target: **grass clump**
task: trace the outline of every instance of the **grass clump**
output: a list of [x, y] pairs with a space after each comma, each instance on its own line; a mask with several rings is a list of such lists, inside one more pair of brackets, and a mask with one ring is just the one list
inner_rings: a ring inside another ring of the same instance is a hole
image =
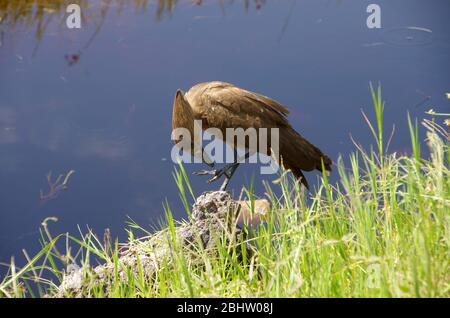
[[[450, 271], [449, 252], [450, 171], [449, 166], [450, 156], [448, 135], [439, 135], [441, 131], [428, 122], [426, 142], [430, 152], [429, 159], [422, 155], [419, 142], [418, 125], [409, 120], [412, 148], [412, 155], [387, 154], [383, 131], [383, 104], [380, 90], [371, 88], [376, 117], [375, 126], [364, 116], [375, 138], [377, 148], [366, 151], [357, 144], [357, 151], [350, 155], [348, 168], [341, 157], [336, 164], [341, 182], [332, 185], [325, 174], [313, 194], [307, 194], [289, 174], [283, 172], [275, 186], [266, 184], [266, 191], [272, 202], [272, 209], [263, 224], [242, 229], [246, 234], [245, 245], [251, 247], [252, 253], [237, 256], [236, 249], [243, 247], [228, 240], [217, 239], [214, 254], [193, 243], [197, 260], [192, 261], [178, 244], [175, 231], [177, 224], [166, 205], [167, 223], [157, 237], [167, 243], [169, 258], [164, 259], [151, 276], [144, 276], [139, 258], [134, 265], [121, 270], [127, 274], [126, 283], [118, 277], [119, 267], [124, 266], [119, 260], [121, 247], [118, 243], [102, 242], [91, 232], [78, 239], [69, 235], [52, 238], [47, 230], [43, 231], [43, 249], [20, 270], [11, 262], [9, 272], [0, 284], [0, 295], [4, 297], [43, 296], [56, 294], [64, 273], [57, 264], [79, 264], [83, 292], [77, 296], [100, 297], [378, 297], [450, 297], [449, 275]], [[94, 257], [116, 269], [107, 279], [109, 284], [90, 284], [98, 278], [89, 269]], [[184, 169], [175, 174], [185, 208], [189, 212], [189, 202], [193, 194]], [[134, 233], [138, 226], [134, 224], [129, 231], [129, 242], [125, 245], [145, 252], [151, 247], [149, 236], [137, 240]], [[68, 242], [64, 255], [55, 249], [55, 243], [64, 239]], [[70, 245], [79, 245], [79, 251], [72, 257]], [[252, 189], [245, 192], [248, 200], [253, 201], [254, 195]]]

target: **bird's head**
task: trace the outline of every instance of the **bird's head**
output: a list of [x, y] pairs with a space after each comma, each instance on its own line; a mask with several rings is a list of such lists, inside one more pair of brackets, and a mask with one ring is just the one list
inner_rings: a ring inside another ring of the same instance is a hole
[[174, 99], [173, 103], [174, 115], [176, 111], [179, 115], [187, 112], [187, 108], [191, 108], [190, 107], [189, 103], [185, 97], [185, 92], [180, 89], [177, 89]]
[[178, 101], [184, 100], [184, 93], [181, 89], [177, 89], [175, 97], [175, 100], [180, 100]]
[[173, 104], [173, 112], [174, 118], [182, 116], [183, 117], [186, 115], [190, 108], [190, 106], [184, 95], [186, 94], [180, 89], [177, 89], [174, 99]]
[[176, 91], [175, 96], [173, 99], [173, 108], [174, 114], [175, 116], [175, 112], [179, 112], [178, 113], [186, 106], [186, 100], [184, 97], [184, 93], [181, 89], [177, 89], [177, 93]]
[[[194, 117], [192, 110], [189, 103], [184, 96], [184, 92], [180, 89], [178, 89], [175, 95], [173, 104], [172, 125], [172, 129], [182, 128], [186, 129], [192, 133], [193, 133], [193, 129]], [[174, 142], [177, 143], [181, 141], [183, 137], [179, 136], [181, 137], [175, 139]]]

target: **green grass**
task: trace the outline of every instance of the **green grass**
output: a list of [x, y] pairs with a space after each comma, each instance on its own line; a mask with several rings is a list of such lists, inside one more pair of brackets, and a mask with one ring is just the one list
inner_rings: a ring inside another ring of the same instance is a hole
[[[429, 160], [423, 156], [420, 147], [417, 123], [413, 123], [408, 117], [413, 151], [411, 155], [388, 154], [386, 139], [383, 133], [383, 104], [380, 90], [371, 89], [376, 117], [374, 125], [364, 116], [375, 139], [376, 147], [368, 151], [356, 144], [356, 152], [350, 155], [348, 167], [339, 159], [335, 168], [340, 177], [339, 183], [331, 185], [325, 173], [314, 192], [306, 193], [290, 175], [283, 172], [275, 186], [266, 183], [266, 190], [272, 201], [273, 207], [266, 223], [252, 228], [243, 228], [248, 234], [245, 244], [253, 247], [254, 253], [238, 259], [236, 249], [241, 246], [218, 239], [215, 251], [206, 251], [199, 245], [193, 246], [197, 261], [192, 261], [174, 236], [176, 222], [171, 215], [170, 208], [166, 204], [166, 220], [159, 235], [169, 246], [170, 259], [165, 259], [151, 278], [144, 275], [139, 257], [135, 268], [124, 268], [129, 280], [126, 284], [119, 278], [119, 243], [105, 243], [89, 231], [78, 239], [70, 235], [51, 236], [45, 222], [42, 233], [43, 249], [20, 270], [11, 261], [8, 274], [0, 284], [0, 295], [4, 297], [42, 296], [54, 294], [62, 278], [61, 264], [77, 263], [84, 268], [94, 264], [93, 256], [115, 268], [108, 277], [108, 288], [94, 284], [95, 276], [88, 270], [83, 271], [83, 286], [92, 286], [84, 290], [83, 296], [98, 297], [201, 297], [207, 296], [246, 297], [450, 297], [449, 241], [450, 237], [450, 200], [449, 141], [428, 123], [426, 143], [430, 150]], [[174, 175], [184, 205], [189, 214], [194, 195], [185, 171], [181, 167]], [[128, 244], [148, 249], [147, 238], [135, 239], [135, 232], [143, 229], [131, 222]], [[65, 253], [55, 249], [55, 241], [64, 242]], [[254, 199], [253, 188], [243, 192], [250, 201]], [[70, 245], [80, 247], [76, 252], [72, 252]], [[31, 294], [28, 287], [38, 284]]]

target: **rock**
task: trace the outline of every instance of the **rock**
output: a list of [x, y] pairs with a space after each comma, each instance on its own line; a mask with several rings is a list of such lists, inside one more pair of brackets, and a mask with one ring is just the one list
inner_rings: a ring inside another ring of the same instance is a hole
[[[249, 256], [251, 252], [245, 244], [239, 244], [245, 241], [245, 236], [242, 230], [236, 226], [238, 218], [249, 214], [249, 204], [244, 205], [244, 201], [234, 201], [228, 192], [222, 191], [204, 192], [197, 198], [192, 210], [191, 220], [177, 224], [174, 237], [169, 228], [165, 229], [145, 238], [135, 240], [124, 245], [120, 250], [118, 272], [119, 278], [126, 282], [128, 277], [127, 269], [133, 271], [136, 276], [138, 275], [138, 264], [140, 264], [142, 271], [146, 278], [150, 277], [162, 266], [172, 266], [173, 249], [181, 248], [185, 257], [194, 265], [202, 261], [197, 254], [196, 243], [201, 244], [206, 253], [214, 254], [217, 250], [216, 244], [219, 238], [224, 238], [227, 245], [232, 244], [245, 247]], [[87, 270], [94, 274], [95, 280], [91, 279], [89, 283], [81, 284], [82, 271], [79, 267], [65, 276], [61, 285], [60, 290], [56, 297], [65, 297], [69, 291], [71, 296], [84, 296], [88, 290], [95, 286], [103, 286], [106, 294], [109, 286], [115, 275], [115, 266], [111, 261]], [[267, 200], [256, 200], [255, 206], [262, 211], [254, 213], [263, 215], [271, 207]], [[239, 259], [241, 249], [237, 248], [235, 251]]]

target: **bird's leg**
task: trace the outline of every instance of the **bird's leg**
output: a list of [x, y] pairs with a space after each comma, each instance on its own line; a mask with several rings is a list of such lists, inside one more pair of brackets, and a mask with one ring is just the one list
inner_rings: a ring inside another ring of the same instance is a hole
[[225, 191], [228, 184], [235, 172], [240, 163], [238, 162], [235, 163], [234, 162], [230, 168], [229, 175], [225, 174], [225, 179], [221, 187], [220, 186], [220, 191]]
[[238, 167], [242, 161], [244, 161], [249, 158], [250, 154], [250, 152], [246, 152], [245, 155], [239, 158], [237, 158], [237, 152], [235, 151], [236, 162], [232, 164], [231, 165], [229, 172], [229, 175], [225, 174], [225, 179], [220, 189], [220, 191], [225, 191], [228, 184], [235, 172]]
[[237, 158], [237, 152], [235, 149], [235, 154], [236, 162], [231, 163], [226, 165], [220, 169], [208, 170], [203, 170], [198, 172], [194, 172], [195, 175], [210, 175], [214, 176], [209, 180], [208, 179], [208, 183], [212, 183], [218, 179], [224, 174], [225, 178], [224, 182], [220, 188], [221, 191], [225, 191], [226, 188], [231, 178], [235, 172], [241, 161], [245, 160], [249, 157], [250, 153], [248, 152], [243, 156], [241, 158]]

